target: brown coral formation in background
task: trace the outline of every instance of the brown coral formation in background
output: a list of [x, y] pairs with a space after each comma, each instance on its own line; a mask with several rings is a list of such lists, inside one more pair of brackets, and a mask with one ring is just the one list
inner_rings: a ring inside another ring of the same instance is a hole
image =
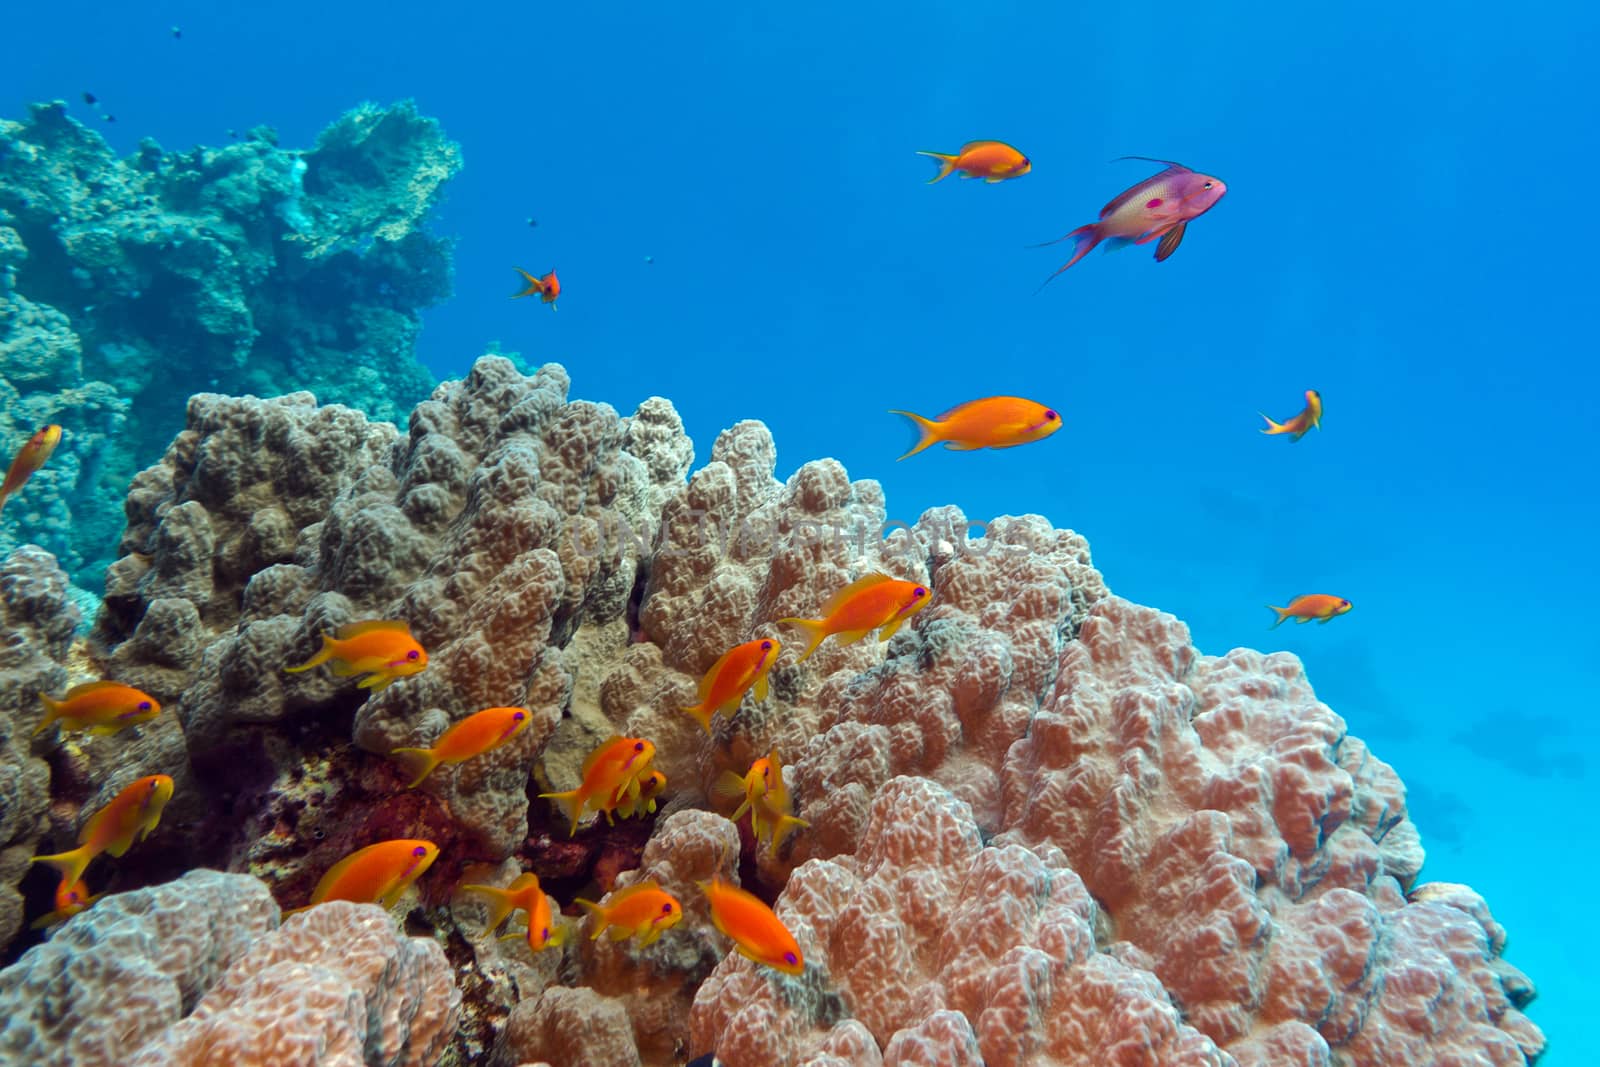
[[[1470, 889], [1418, 883], [1423, 851], [1398, 778], [1319, 701], [1291, 655], [1200, 656], [1177, 619], [1110, 595], [1082, 536], [1028, 515], [975, 524], [951, 507], [893, 524], [880, 486], [819, 459], [780, 482], [772, 435], [753, 421], [723, 431], [700, 469], [672, 405], [654, 397], [630, 416], [569, 397], [566, 371], [551, 364], [529, 377], [491, 356], [416, 408], [404, 432], [302, 394], [271, 400], [198, 395], [168, 455], [134, 481], [127, 530], [90, 650], [106, 671], [159, 697], [162, 717], [66, 754], [42, 737], [33, 751], [52, 754], [55, 838], [66, 839], [119, 776], [160, 771], [179, 779], [169, 825], [115, 867], [121, 885], [174, 876], [178, 861], [251, 871], [292, 907], [341, 855], [385, 837], [428, 837], [442, 855], [400, 904], [410, 940], [346, 905], [317, 908], [254, 940], [196, 1006], [147, 1036], [174, 1056], [250, 1043], [264, 1027], [340, 1062], [667, 1065], [713, 1049], [730, 1065], [1381, 1065], [1434, 1062], [1529, 1063], [1544, 1040], [1522, 1012], [1533, 986], [1501, 957], [1506, 936]], [[569, 832], [565, 815], [532, 794], [574, 786], [584, 755], [611, 733], [650, 738], [669, 782], [658, 812]], [[803, 664], [785, 616], [813, 616], [834, 590], [872, 570], [929, 585], [934, 601], [888, 642], [826, 643]], [[371, 695], [324, 670], [284, 674], [340, 623], [402, 618], [431, 654], [428, 669]], [[735, 954], [711, 924], [700, 880], [734, 879], [773, 904], [805, 953], [805, 973], [790, 978]], [[726, 819], [712, 783], [777, 748], [806, 828], [775, 852]], [[526, 868], [569, 914], [566, 944], [539, 952], [484, 930], [482, 904], [452, 894], [462, 880], [504, 885]], [[525, 704], [536, 721], [509, 744], [408, 788], [389, 751], [427, 744], [479, 707]], [[727, 647], [760, 635], [785, 642], [768, 697], [715, 720], [710, 737], [686, 713], [701, 675]], [[573, 904], [652, 878], [682, 903], [684, 919], [652, 945], [591, 939]], [[28, 670], [61, 684], [60, 641], [27, 636]], [[5, 838], [24, 858], [35, 849], [42, 801]], [[39, 720], [18, 683], [5, 691], [23, 731]], [[406, 1034], [387, 1024], [404, 1003]]]

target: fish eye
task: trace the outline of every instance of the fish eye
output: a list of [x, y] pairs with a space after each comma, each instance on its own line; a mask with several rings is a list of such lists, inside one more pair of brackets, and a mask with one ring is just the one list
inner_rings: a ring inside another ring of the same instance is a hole
[[548, 941], [550, 937], [550, 932], [548, 928], [541, 928], [541, 940]]
[[412, 650], [407, 652], [407, 659], [414, 661], [419, 658], [419, 652], [416, 650]]
[[769, 640], [762, 642], [761, 647], [762, 651], [770, 651], [773, 643]]
[[1211, 181], [1206, 181], [1203, 186], [1204, 189], [1211, 189], [1214, 183]]
[[794, 965], [798, 964], [798, 956], [793, 952], [786, 952], [784, 958], [785, 962], [790, 965]]
[[926, 595], [927, 591], [924, 587], [916, 587], [913, 592], [913, 599], [920, 598]]
[[513, 722], [522, 722], [526, 717], [524, 712], [519, 711], [514, 713], [513, 718]]
[[662, 914], [669, 914], [673, 911], [673, 906], [671, 903], [663, 904], [662, 910]]
[[149, 711], [152, 706], [150, 701], [142, 701], [137, 706], [139, 711]]
[[1045, 419], [1048, 421], [1053, 421], [1059, 418], [1058, 413], [1048, 408], [1045, 413]]
[[413, 849], [413, 856], [420, 858], [426, 855], [426, 848], [422, 846], [419, 846]]
[[642, 752], [644, 749], [644, 742], [636, 742], [634, 749], [637, 752]]
[[1341, 606], [1347, 608], [1351, 606], [1350, 601], [1346, 600], [1341, 600]]

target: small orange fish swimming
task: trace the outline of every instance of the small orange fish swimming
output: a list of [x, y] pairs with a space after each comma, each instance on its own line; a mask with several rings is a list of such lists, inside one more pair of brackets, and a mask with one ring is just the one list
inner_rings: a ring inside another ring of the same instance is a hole
[[41, 916], [30, 924], [31, 929], [43, 929], [63, 921], [84, 910], [102, 895], [91, 895], [85, 881], [70, 882], [63, 877], [55, 893], [55, 910]]
[[514, 268], [526, 281], [528, 287], [513, 295], [513, 299], [536, 294], [554, 311], [556, 307], [555, 302], [561, 291], [561, 286], [554, 269], [542, 277], [537, 277], [519, 268]]
[[1278, 618], [1271, 628], [1275, 628], [1288, 618], [1294, 617], [1299, 625], [1314, 619], [1322, 624], [1351, 610], [1353, 604], [1347, 599], [1325, 594], [1310, 594], [1293, 597], [1288, 607], [1281, 608], [1268, 604], [1269, 609], [1277, 613]]
[[620, 941], [634, 936], [640, 937], [641, 946], [650, 944], [682, 920], [682, 908], [674, 897], [660, 888], [654, 880], [647, 880], [612, 894], [608, 903], [601, 905], [583, 898], [576, 898], [576, 902], [595, 919], [591, 940], [596, 940], [606, 931], [611, 939]]
[[717, 792], [725, 796], [743, 795], [744, 801], [728, 818], [736, 823], [747, 810], [751, 813], [751, 830], [759, 845], [763, 838], [770, 838], [772, 853], [776, 855], [788, 833], [799, 828], [809, 827], [809, 822], [793, 815], [793, 800], [783, 776], [783, 768], [775, 746], [766, 757], [755, 760], [743, 778], [730, 771], [724, 771], [718, 781]]
[[1031, 170], [1031, 161], [1015, 148], [1003, 142], [990, 140], [979, 140], [966, 143], [957, 154], [920, 151], [916, 154], [935, 159], [941, 167], [936, 176], [929, 180], [929, 184], [936, 183], [955, 171], [961, 170], [963, 178], [983, 178], [990, 184], [1024, 175]]
[[59, 854], [34, 856], [30, 862], [49, 864], [62, 872], [63, 881], [70, 885], [79, 882], [91, 861], [103, 852], [120, 858], [137, 839], [145, 839], [158, 825], [162, 811], [173, 794], [174, 780], [166, 775], [158, 774], [137, 779], [125, 787], [84, 825], [79, 834], [79, 848]]
[[706, 673], [699, 684], [699, 704], [681, 709], [698, 720], [706, 732], [710, 733], [712, 716], [719, 712], [731, 717], [736, 713], [746, 693], [753, 688], [756, 701], [765, 700], [768, 694], [767, 675], [781, 652], [781, 643], [772, 639], [756, 639], [736, 646], [724, 653]]
[[[648, 774], [628, 781], [619, 786], [612, 796], [610, 806], [619, 817], [628, 818], [636, 814], [653, 813], [657, 810], [657, 799], [664, 790], [667, 782], [666, 776], [658, 770], [651, 770]], [[636, 784], [638, 791], [637, 797], [632, 796], [630, 787]]]
[[872, 573], [856, 580], [830, 598], [822, 608], [824, 618], [814, 619], [787, 617], [776, 621], [801, 627], [810, 637], [810, 644], [797, 662], [806, 660], [827, 637], [838, 634], [842, 645], [852, 644], [881, 626], [880, 641], [888, 641], [906, 619], [927, 605], [931, 599], [931, 590], [918, 583], [894, 579], [882, 573]]
[[325, 873], [313, 891], [308, 906], [284, 911], [285, 916], [307, 910], [327, 901], [348, 901], [358, 903], [377, 903], [385, 909], [392, 908], [407, 888], [423, 874], [437, 857], [438, 849], [432, 842], [418, 839], [397, 839], [377, 843], [358, 850], [338, 862]]
[[59, 701], [40, 691], [40, 698], [45, 710], [45, 717], [33, 733], [38, 734], [59, 722], [63, 731], [86, 730], [96, 734], [112, 734], [130, 726], [150, 721], [160, 713], [161, 706], [154, 698], [135, 688], [112, 681], [103, 680], [81, 684], [71, 688]]
[[529, 709], [521, 707], [493, 707], [474, 713], [449, 728], [431, 748], [395, 748], [390, 754], [402, 763], [407, 773], [415, 776], [406, 788], [415, 788], [440, 764], [456, 764], [491, 751], [508, 741], [528, 725], [531, 720]]
[[922, 435], [916, 446], [898, 459], [903, 460], [941, 441], [949, 450], [1007, 449], [1036, 441], [1055, 433], [1063, 423], [1055, 410], [1033, 401], [1018, 397], [998, 396], [970, 401], [956, 406], [934, 419], [928, 419], [908, 411], [891, 409], [889, 413], [907, 416], [918, 426]]
[[8, 498], [22, 487], [26, 481], [46, 463], [61, 439], [62, 427], [51, 423], [40, 429], [17, 451], [0, 487], [0, 510], [4, 507]]
[[718, 930], [733, 941], [737, 952], [747, 958], [791, 975], [800, 975], [804, 969], [803, 955], [793, 935], [766, 904], [752, 894], [718, 877], [698, 883], [708, 896], [712, 921]]
[[619, 798], [637, 801], [641, 791], [640, 779], [648, 776], [655, 751], [654, 744], [644, 739], [613, 736], [594, 749], [586, 759], [582, 769], [582, 781], [577, 788], [565, 792], [538, 794], [542, 798], [555, 800], [566, 808], [571, 822], [569, 836], [575, 835], [578, 823], [587, 808], [591, 807], [606, 814], [608, 823], [613, 822], [611, 812], [618, 806]]
[[520, 910], [528, 913], [528, 926], [526, 930], [505, 935], [502, 940], [526, 936], [530, 949], [535, 952], [564, 943], [565, 928], [556, 922], [547, 895], [543, 892], [537, 875], [526, 871], [505, 888], [476, 884], [460, 886], [461, 890], [483, 894], [491, 899], [490, 914], [485, 930], [490, 933], [515, 911]]
[[416, 674], [425, 669], [428, 663], [427, 653], [410, 634], [408, 624], [402, 620], [371, 620], [346, 624], [338, 628], [333, 636], [322, 634], [322, 649], [306, 663], [284, 669], [290, 673], [301, 672], [331, 661], [333, 674], [341, 677], [368, 675], [356, 684], [360, 687], [380, 691], [399, 678]]
[[1319, 428], [1323, 408], [1320, 393], [1315, 390], [1305, 390], [1306, 407], [1298, 414], [1280, 425], [1262, 412], [1261, 416], [1269, 425], [1260, 432], [1271, 435], [1292, 434], [1291, 441], [1296, 442], [1313, 428]]

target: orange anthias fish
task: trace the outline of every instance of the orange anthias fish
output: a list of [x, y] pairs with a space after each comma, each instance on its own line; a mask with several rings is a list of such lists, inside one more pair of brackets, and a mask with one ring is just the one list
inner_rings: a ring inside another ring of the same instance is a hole
[[98, 899], [100, 895], [91, 895], [85, 882], [81, 880], [70, 882], [63, 877], [55, 893], [55, 910], [39, 917], [30, 924], [31, 929], [43, 929], [65, 920], [87, 908], [91, 903]]
[[1273, 625], [1273, 629], [1289, 618], [1294, 617], [1300, 625], [1315, 618], [1321, 624], [1352, 609], [1352, 604], [1348, 599], [1326, 594], [1308, 594], [1294, 597], [1286, 608], [1266, 605], [1279, 616]]
[[377, 843], [358, 850], [338, 862], [324, 874], [313, 891], [308, 905], [283, 912], [287, 916], [329, 901], [348, 901], [358, 903], [377, 903], [385, 909], [392, 908], [406, 889], [422, 875], [437, 857], [438, 849], [432, 842], [416, 839], [398, 839]]
[[575, 900], [595, 919], [591, 940], [595, 940], [609, 930], [609, 938], [620, 941], [638, 935], [641, 945], [649, 945], [682, 920], [682, 908], [674, 897], [660, 888], [654, 880], [646, 880], [611, 895], [607, 904], [601, 905], [583, 898]]
[[158, 774], [137, 779], [125, 787], [84, 825], [79, 834], [79, 848], [60, 854], [34, 856], [31, 862], [48, 864], [61, 871], [64, 882], [70, 885], [81, 881], [84, 871], [95, 857], [104, 852], [120, 858], [137, 839], [144, 840], [158, 825], [162, 811], [173, 794], [174, 780], [166, 775]]
[[624, 800], [638, 801], [641, 791], [641, 779], [648, 776], [655, 751], [654, 745], [645, 739], [613, 736], [596, 748], [584, 761], [582, 782], [575, 790], [538, 795], [559, 802], [566, 808], [571, 822], [570, 836], [574, 835], [579, 821], [587, 808], [592, 807], [606, 814], [607, 822], [612, 822], [611, 812]]
[[[622, 783], [614, 792], [609, 805], [619, 817], [628, 818], [637, 814], [654, 813], [657, 809], [657, 799], [664, 790], [667, 782], [666, 776], [658, 770], [651, 770], [647, 775]], [[637, 786], [637, 796], [631, 795], [633, 785]]]
[[950, 450], [1006, 449], [1039, 440], [1056, 432], [1062, 424], [1059, 414], [1054, 410], [1036, 402], [1019, 397], [999, 396], [970, 401], [951, 408], [934, 421], [904, 410], [891, 409], [890, 413], [909, 417], [919, 428], [922, 435], [916, 446], [898, 459], [903, 460], [941, 441]]
[[546, 948], [560, 945], [564, 940], [566, 930], [555, 922], [549, 899], [543, 891], [536, 873], [528, 872], [519, 876], [506, 888], [475, 884], [462, 886], [461, 890], [483, 894], [491, 899], [490, 915], [485, 930], [490, 933], [515, 911], [522, 910], [528, 914], [528, 926], [526, 931], [508, 934], [503, 939], [525, 936], [532, 951], [537, 952]]
[[525, 279], [527, 286], [520, 292], [513, 294], [513, 299], [537, 294], [552, 310], [556, 310], [555, 302], [561, 291], [561, 286], [554, 269], [542, 277], [537, 277], [519, 268], [514, 268]]
[[716, 790], [724, 796], [744, 795], [743, 803], [728, 817], [736, 823], [748, 809], [751, 814], [751, 830], [759, 844], [764, 838], [770, 838], [772, 853], [776, 855], [789, 832], [810, 825], [808, 821], [794, 817], [792, 797], [783, 776], [783, 768], [775, 746], [765, 758], [755, 760], [743, 779], [730, 771], [723, 771]]
[[716, 928], [734, 942], [736, 951], [747, 958], [791, 975], [800, 975], [804, 969], [804, 960], [797, 942], [789, 930], [766, 904], [750, 893], [716, 876], [711, 881], [699, 883], [709, 899], [711, 919]]
[[528, 725], [532, 718], [526, 707], [494, 707], [477, 712], [450, 727], [431, 748], [396, 748], [390, 754], [402, 763], [407, 773], [415, 776], [406, 788], [415, 788], [440, 764], [456, 764], [491, 751], [508, 741]]
[[756, 701], [765, 700], [768, 694], [767, 675], [781, 652], [781, 643], [772, 639], [756, 639], [736, 646], [723, 654], [706, 673], [699, 684], [699, 704], [681, 709], [694, 717], [709, 734], [712, 715], [720, 712], [730, 717], [736, 713], [746, 693], [753, 688]]
[[1014, 147], [1000, 141], [979, 140], [967, 143], [955, 155], [918, 150], [918, 155], [932, 158], [939, 163], [940, 169], [936, 176], [929, 180], [929, 184], [936, 183], [955, 171], [961, 170], [963, 178], [983, 178], [990, 184], [1024, 175], [1031, 170], [1031, 161]]
[[58, 701], [43, 692], [39, 694], [46, 716], [33, 733], [38, 734], [59, 722], [63, 730], [88, 730], [97, 734], [112, 734], [130, 726], [150, 721], [160, 713], [161, 706], [154, 698], [135, 688], [112, 681], [104, 680], [80, 684], [72, 688]]
[[1278, 423], [1261, 412], [1261, 416], [1269, 425], [1260, 432], [1270, 435], [1291, 434], [1291, 442], [1296, 442], [1313, 428], [1319, 428], [1323, 408], [1320, 393], [1315, 390], [1305, 390], [1306, 406], [1300, 413], [1283, 423]]
[[11, 495], [19, 490], [29, 478], [45, 464], [61, 439], [62, 427], [51, 423], [40, 429], [17, 451], [0, 487], [0, 510]]
[[930, 590], [921, 584], [894, 579], [881, 573], [873, 573], [856, 580], [834, 595], [823, 607], [823, 619], [788, 617], [779, 619], [777, 623], [796, 625], [806, 631], [810, 639], [809, 645], [797, 663], [806, 660], [827, 637], [838, 634], [842, 645], [854, 644], [871, 631], [881, 627], [880, 640], [887, 641], [907, 618], [927, 605], [931, 598]]
[[358, 687], [380, 691], [399, 678], [416, 674], [425, 669], [428, 663], [427, 653], [410, 634], [408, 624], [402, 620], [371, 620], [346, 624], [338, 628], [333, 636], [323, 634], [321, 650], [304, 664], [285, 668], [288, 673], [301, 672], [331, 661], [333, 673], [341, 677], [368, 675], [358, 683]]

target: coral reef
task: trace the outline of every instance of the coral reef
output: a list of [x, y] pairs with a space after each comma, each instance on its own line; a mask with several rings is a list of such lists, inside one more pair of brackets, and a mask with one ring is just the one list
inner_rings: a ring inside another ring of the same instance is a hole
[[445, 183], [460, 167], [459, 149], [407, 101], [386, 109], [364, 104], [327, 127], [312, 150], [281, 149], [265, 127], [228, 146], [169, 153], [148, 139], [133, 157], [119, 161], [99, 134], [72, 120], [61, 103], [35, 105], [26, 122], [0, 121], [0, 442], [6, 455], [41, 423], [60, 422], [67, 432], [56, 455], [0, 517], [0, 547], [22, 533], [55, 553], [78, 585], [97, 589], [122, 521], [119, 499], [134, 472], [160, 454], [180, 416], [181, 383], [267, 396], [302, 388], [395, 422], [432, 387], [432, 379], [413, 357], [421, 309], [449, 295], [451, 275], [449, 244], [420, 228]]
[[[656, 397], [625, 418], [603, 404], [569, 400], [567, 372], [550, 364], [530, 376], [490, 355], [416, 407], [404, 432], [301, 393], [271, 401], [200, 394], [163, 460], [133, 479], [122, 546], [88, 650], [96, 666], [159, 697], [163, 716], [70, 753], [50, 739], [53, 834], [64, 839], [118, 776], [161, 771], [179, 780], [167, 825], [116, 867], [124, 882], [172, 877], [172, 858], [251, 872], [293, 907], [337, 858], [381, 838], [426, 837], [441, 855], [398, 905], [408, 929], [433, 937], [412, 947], [319, 906], [256, 940], [185, 1021], [161, 1028], [162, 1051], [246, 1042], [298, 984], [309, 1008], [280, 1030], [350, 1062], [432, 1062], [441, 1051], [469, 1062], [668, 1065], [714, 1049], [730, 1064], [1343, 1065], [1533, 1062], [1544, 1039], [1524, 1014], [1533, 986], [1502, 957], [1506, 935], [1469, 888], [1418, 883], [1424, 854], [1398, 777], [1319, 702], [1295, 657], [1242, 651], [1203, 657], [1175, 618], [1110, 595], [1082, 537], [1029, 515], [976, 524], [951, 507], [891, 524], [881, 488], [821, 459], [778, 481], [774, 440], [759, 422], [721, 433], [700, 470], [672, 405]], [[611, 733], [651, 738], [668, 784], [658, 812], [569, 831], [563, 812], [529, 795], [574, 785], [584, 754]], [[876, 569], [929, 585], [934, 601], [889, 641], [827, 642], [803, 664], [780, 617], [812, 614], [843, 583]], [[342, 622], [403, 618], [431, 655], [427, 669], [371, 695], [325, 670], [284, 674]], [[773, 906], [803, 947], [805, 972], [791, 978], [730, 952], [697, 883], [715, 876], [738, 881]], [[775, 853], [725, 818], [713, 782], [778, 747], [806, 828]], [[504, 885], [528, 869], [569, 916], [566, 943], [538, 951], [487, 936], [481, 901], [450, 897], [462, 880]], [[702, 672], [729, 646], [763, 634], [788, 642], [767, 696], [715, 721], [710, 737], [685, 713]], [[414, 790], [388, 752], [426, 743], [481, 706], [526, 705], [535, 723], [489, 754], [438, 770]], [[679, 899], [684, 919], [652, 944], [591, 939], [573, 904], [648, 879]], [[408, 1034], [363, 1025], [356, 999], [388, 1020], [403, 1002]], [[12, 718], [29, 730], [40, 712], [13, 694]], [[353, 946], [320, 955], [319, 937]]]

